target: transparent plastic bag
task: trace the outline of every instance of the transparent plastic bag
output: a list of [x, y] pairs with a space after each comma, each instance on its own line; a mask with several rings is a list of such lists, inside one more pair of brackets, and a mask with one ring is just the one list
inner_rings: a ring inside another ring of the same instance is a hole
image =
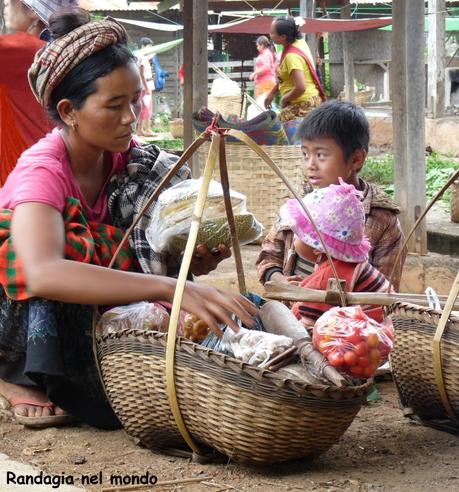
[[[159, 253], [167, 251], [176, 253], [184, 249], [190, 228], [196, 201], [202, 182], [202, 178], [195, 180], [187, 180], [166, 190], [159, 196], [152, 213], [152, 217], [146, 232], [147, 239], [152, 249]], [[215, 181], [211, 181], [198, 235], [197, 243], [206, 245], [210, 251], [214, 250], [221, 244], [230, 245], [231, 239], [226, 213], [221, 184]], [[230, 189], [230, 194], [234, 217], [239, 239], [241, 244], [249, 243], [260, 237], [263, 232], [263, 227], [252, 214], [247, 211], [245, 196]]]
[[359, 378], [368, 378], [373, 376], [378, 368], [386, 361], [393, 346], [394, 332], [391, 321], [387, 319], [381, 324], [370, 318], [365, 314], [360, 305], [351, 307], [334, 307], [322, 315], [315, 324], [313, 331], [313, 344], [327, 359], [332, 366], [344, 373]]
[[102, 334], [112, 334], [120, 331], [124, 329], [134, 329], [167, 332], [170, 318], [168, 312], [162, 305], [156, 303], [141, 302], [123, 306], [118, 306], [107, 311], [101, 316]]

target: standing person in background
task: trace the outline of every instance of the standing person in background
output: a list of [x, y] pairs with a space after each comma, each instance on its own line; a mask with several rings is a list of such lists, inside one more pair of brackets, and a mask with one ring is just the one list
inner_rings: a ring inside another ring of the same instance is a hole
[[248, 77], [255, 82], [255, 98], [268, 94], [276, 87], [277, 81], [277, 74], [278, 62], [274, 46], [266, 36], [259, 36], [256, 41], [256, 45], [259, 55], [256, 59], [255, 66], [255, 71]]
[[[154, 134], [151, 129], [151, 121], [153, 110], [153, 99], [152, 93], [155, 88], [155, 83], [153, 79], [153, 75], [152, 68], [149, 57], [142, 55], [138, 56], [138, 65], [142, 84], [141, 105], [141, 110], [137, 130], [138, 135], [143, 136], [153, 136]], [[153, 46], [153, 42], [150, 38], [142, 37], [139, 43], [139, 48], [141, 49], [146, 47]]]
[[27, 76], [28, 69], [33, 62], [35, 53], [44, 46], [44, 42], [40, 38], [46, 39], [46, 28], [49, 16], [58, 9], [70, 5], [77, 5], [77, 0], [10, 0], [6, 10], [6, 26], [10, 34], [0, 36], [0, 118], [0, 186], [2, 186], [8, 175], [14, 167], [21, 153], [40, 139], [51, 129], [50, 123], [43, 110], [33, 95], [28, 83]]
[[278, 73], [279, 77], [279, 82], [268, 95], [265, 101], [265, 107], [269, 109], [278, 91], [282, 94], [280, 105], [282, 109], [280, 115], [281, 121], [287, 121], [306, 116], [310, 111], [321, 104], [326, 98], [314, 67], [312, 55], [293, 17], [276, 19], [272, 24], [270, 36], [274, 43], [282, 45], [283, 49]]

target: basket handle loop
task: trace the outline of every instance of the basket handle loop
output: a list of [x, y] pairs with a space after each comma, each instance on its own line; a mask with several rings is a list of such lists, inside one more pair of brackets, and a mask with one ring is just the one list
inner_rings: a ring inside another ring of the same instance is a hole
[[456, 181], [459, 176], [459, 169], [453, 175], [445, 184], [441, 189], [432, 199], [426, 207], [423, 212], [416, 221], [407, 235], [404, 242], [402, 246], [398, 252], [393, 265], [389, 276], [389, 280], [388, 293], [390, 293], [392, 289], [393, 285], [393, 279], [394, 275], [397, 265], [399, 265], [401, 256], [413, 234], [421, 222], [432, 207], [442, 196], [449, 187]]
[[225, 143], [225, 138], [221, 138], [219, 151], [220, 173], [220, 178], [223, 191], [226, 212], [229, 228], [231, 235], [231, 240], [237, 272], [239, 292], [243, 295], [247, 293], [241, 250], [238, 238], [237, 230], [235, 224], [231, 200], [227, 165]]
[[209, 153], [203, 174], [201, 187], [199, 191], [195, 206], [189, 234], [184, 252], [173, 299], [167, 338], [166, 355], [166, 386], [171, 410], [178, 428], [182, 436], [193, 452], [199, 455], [203, 454], [190, 435], [183, 420], [177, 398], [174, 369], [175, 360], [176, 340], [180, 311], [185, 287], [192, 258], [196, 244], [199, 228], [201, 221], [210, 183], [217, 158], [219, 149], [221, 136], [217, 133], [213, 133]]
[[337, 273], [336, 269], [327, 247], [324, 242], [323, 237], [315, 222], [300, 196], [277, 165], [272, 160], [259, 145], [244, 133], [238, 130], [230, 129], [227, 134], [242, 141], [265, 161], [265, 162], [284, 183], [296, 199], [312, 224], [318, 236], [327, 258], [337, 283], [337, 287], [342, 306], [346, 306], [346, 296]]
[[446, 411], [450, 418], [458, 424], [459, 420], [453, 410], [448, 397], [445, 385], [442, 365], [441, 348], [441, 340], [449, 320], [450, 315], [459, 294], [459, 272], [458, 272], [454, 281], [440, 319], [434, 336], [433, 343], [434, 371], [436, 383], [440, 394], [441, 400]]

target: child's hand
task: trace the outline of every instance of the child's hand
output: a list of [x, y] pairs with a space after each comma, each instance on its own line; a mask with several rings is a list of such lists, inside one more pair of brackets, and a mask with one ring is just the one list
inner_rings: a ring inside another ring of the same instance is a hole
[[292, 285], [300, 285], [300, 283], [304, 280], [301, 276], [295, 275], [287, 277], [287, 282]]

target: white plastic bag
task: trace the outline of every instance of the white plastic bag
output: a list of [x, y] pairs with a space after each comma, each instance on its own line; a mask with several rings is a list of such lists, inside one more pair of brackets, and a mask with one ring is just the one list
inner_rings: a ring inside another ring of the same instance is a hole
[[[184, 249], [190, 228], [196, 201], [202, 182], [202, 178], [195, 180], [187, 180], [166, 190], [160, 195], [152, 213], [151, 220], [146, 232], [147, 240], [154, 251], [160, 253], [167, 251], [176, 253]], [[211, 181], [198, 235], [198, 244], [204, 244], [212, 251], [220, 244], [230, 245], [231, 237], [227, 220], [221, 184], [215, 181]], [[246, 244], [260, 237], [264, 228], [246, 208], [246, 197], [240, 193], [230, 190], [231, 201], [240, 244]]]
[[241, 91], [238, 83], [232, 80], [228, 80], [224, 78], [218, 77], [212, 82], [211, 91], [210, 95], [218, 97], [233, 96], [237, 96], [241, 94]]
[[240, 328], [237, 334], [230, 329], [226, 329], [223, 334], [222, 341], [231, 351], [235, 357], [249, 364], [262, 367], [268, 363], [270, 359], [293, 346], [293, 340], [288, 337], [273, 334], [261, 331], [251, 330]]

